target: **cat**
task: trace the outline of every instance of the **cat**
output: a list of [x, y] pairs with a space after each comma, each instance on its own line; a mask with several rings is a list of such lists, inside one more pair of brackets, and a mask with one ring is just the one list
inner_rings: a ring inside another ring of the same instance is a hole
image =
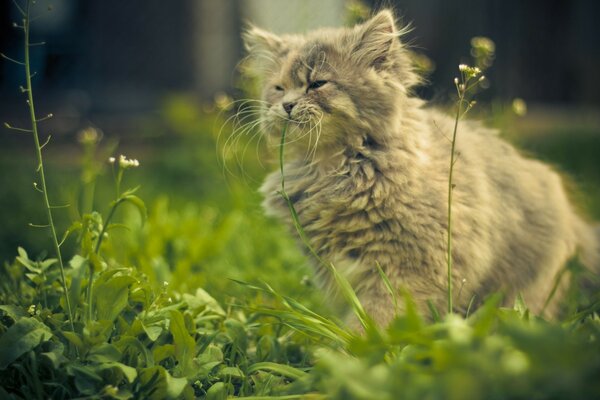
[[[428, 301], [441, 311], [447, 308], [447, 206], [450, 142], [454, 120], [413, 95], [413, 89], [420, 81], [391, 11], [383, 9], [363, 23], [350, 28], [325, 28], [302, 35], [277, 35], [253, 26], [242, 35], [255, 73], [262, 79], [261, 132], [277, 144], [287, 123], [284, 172], [286, 190], [311, 247], [350, 281], [367, 313], [383, 327], [396, 315], [392, 298], [377, 268], [378, 264], [394, 287], [408, 289], [422, 313], [428, 313]], [[559, 175], [545, 164], [522, 156], [492, 130], [474, 121], [460, 121], [456, 150], [460, 155], [455, 166], [452, 216], [454, 308], [464, 314], [474, 298], [476, 304], [492, 292], [501, 291], [507, 304], [521, 294], [529, 310], [551, 317], [556, 315], [567, 280], [563, 278], [551, 302], [545, 305], [560, 270], [577, 252], [586, 266], [598, 269], [600, 234], [577, 215], [569, 203]], [[276, 217], [294, 228], [288, 205], [281, 195], [281, 178], [279, 170], [267, 176], [261, 188], [266, 214]], [[317, 282], [332, 294], [336, 286], [329, 270], [314, 258]]]

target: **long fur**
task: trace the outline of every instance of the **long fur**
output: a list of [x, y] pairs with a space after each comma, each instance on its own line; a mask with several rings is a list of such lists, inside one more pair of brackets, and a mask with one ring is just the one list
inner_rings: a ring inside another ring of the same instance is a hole
[[[429, 300], [441, 310], [446, 306], [446, 252], [448, 168], [453, 118], [426, 106], [423, 101], [411, 95], [411, 89], [419, 80], [390, 11], [383, 10], [363, 24], [350, 28], [320, 30], [303, 35], [277, 36], [254, 27], [243, 36], [251, 58], [255, 55], [271, 65], [262, 72], [264, 106], [261, 113], [262, 129], [267, 137], [278, 140], [284, 120], [289, 123], [285, 170], [286, 188], [312, 246], [322, 258], [331, 262], [350, 279], [367, 311], [382, 325], [390, 322], [394, 312], [390, 296], [376, 268], [378, 263], [395, 286], [407, 288], [424, 311]], [[457, 310], [465, 310], [473, 298], [476, 304], [493, 291], [504, 291], [507, 303], [521, 293], [532, 312], [541, 312], [554, 284], [555, 278], [567, 260], [580, 250], [587, 267], [598, 268], [598, 235], [574, 211], [566, 197], [560, 177], [543, 163], [523, 157], [493, 131], [475, 122], [464, 121], [459, 125], [453, 209], [453, 286], [462, 289], [454, 300]], [[280, 180], [279, 171], [267, 176], [262, 188], [265, 212], [294, 227], [287, 206], [279, 194]], [[334, 285], [328, 273], [317, 265], [317, 277], [322, 286], [333, 292]], [[555, 315], [565, 286], [561, 284], [546, 312], [550, 316]], [[284, 110], [283, 103], [294, 103], [290, 116]], [[311, 84], [317, 81], [326, 83], [313, 89]]]

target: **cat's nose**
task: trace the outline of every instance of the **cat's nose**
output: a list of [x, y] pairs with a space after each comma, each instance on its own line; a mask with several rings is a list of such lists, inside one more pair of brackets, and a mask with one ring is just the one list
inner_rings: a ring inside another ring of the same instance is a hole
[[282, 105], [284, 109], [288, 115], [289, 116], [291, 116], [291, 114], [293, 107], [297, 104], [294, 102], [286, 102], [282, 104]]

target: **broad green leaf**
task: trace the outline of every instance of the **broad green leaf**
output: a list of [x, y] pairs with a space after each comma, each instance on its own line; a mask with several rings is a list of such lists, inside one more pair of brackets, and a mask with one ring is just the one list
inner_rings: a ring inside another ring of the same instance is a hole
[[30, 317], [30, 314], [25, 310], [18, 306], [14, 305], [0, 305], [0, 310], [4, 311], [9, 317], [15, 321], [17, 321], [22, 318], [26, 318]]
[[82, 339], [80, 335], [74, 332], [68, 331], [63, 331], [62, 334], [68, 341], [72, 344], [81, 352], [83, 352], [84, 348], [85, 347]]
[[183, 375], [186, 376], [193, 372], [192, 363], [195, 353], [195, 342], [193, 338], [186, 329], [183, 316], [180, 311], [174, 310], [170, 312], [170, 323], [169, 330], [173, 336], [173, 340], [175, 347], [175, 356], [181, 367]]
[[221, 316], [225, 316], [226, 315], [219, 303], [202, 288], [198, 288], [194, 295], [187, 294], [183, 294], [183, 299], [188, 305], [190, 310], [195, 311], [201, 311], [205, 309], [210, 311]]
[[137, 376], [137, 370], [134, 368], [126, 365], [122, 363], [113, 361], [103, 362], [97, 365], [97, 369], [101, 371], [110, 370], [117, 370], [126, 378], [129, 383], [133, 383]]
[[236, 320], [232, 319], [227, 319], [224, 323], [228, 334], [232, 341], [235, 346], [243, 352], [247, 351], [248, 343], [248, 334], [245, 329], [242, 323]]
[[142, 323], [143, 330], [151, 341], [155, 342], [163, 331], [163, 327], [158, 325], [146, 326], [146, 325]]
[[223, 382], [217, 382], [208, 389], [206, 396], [206, 400], [226, 400], [228, 397], [228, 386]]
[[94, 286], [95, 302], [96, 316], [98, 320], [103, 320], [114, 321], [115, 319], [127, 305], [129, 293], [129, 286], [137, 280], [129, 276], [116, 276], [103, 283]]
[[95, 366], [91, 365], [72, 364], [68, 364], [66, 369], [68, 374], [74, 377], [75, 385], [80, 393], [81, 394], [90, 396], [96, 394], [100, 385], [102, 385], [103, 381], [102, 377], [97, 372]]
[[146, 392], [152, 394], [147, 398], [150, 400], [167, 400], [179, 398], [188, 384], [187, 378], [175, 378], [171, 376], [167, 370], [160, 366], [156, 366], [144, 369], [139, 374], [140, 384], [151, 387], [146, 388]]
[[86, 360], [91, 362], [102, 363], [116, 362], [121, 359], [122, 355], [118, 348], [112, 344], [106, 343], [105, 343], [92, 347], [87, 355]]
[[86, 325], [84, 332], [84, 339], [87, 344], [94, 346], [99, 345], [103, 345], [110, 337], [114, 328], [113, 322], [106, 320], [98, 320], [96, 321], [89, 321]]
[[47, 326], [34, 318], [23, 318], [14, 323], [0, 338], [0, 350], [0, 370], [5, 370], [8, 366], [22, 355], [32, 350], [41, 343], [51, 338], [53, 334]]
[[61, 365], [62, 365], [69, 360], [64, 356], [64, 345], [60, 342], [51, 342], [51, 346], [50, 351], [44, 352], [40, 354], [41, 357], [45, 357], [51, 364], [54, 369], [59, 369]]
[[[142, 344], [137, 338], [130, 336], [121, 336], [121, 338], [113, 343], [125, 357], [136, 358], [143, 358], [143, 367], [150, 367], [154, 366], [154, 361], [152, 356], [150, 352], [147, 347]], [[135, 365], [139, 366], [137, 363]]]
[[169, 357], [175, 357], [175, 346], [172, 344], [166, 344], [164, 345], [158, 346], [154, 346], [152, 350], [153, 357], [156, 363], [158, 363]]
[[79, 302], [81, 291], [82, 282], [85, 275], [87, 263], [87, 259], [79, 255], [75, 255], [69, 262], [69, 264], [73, 270], [72, 276], [72, 280], [69, 289], [69, 297], [71, 304], [76, 306]]

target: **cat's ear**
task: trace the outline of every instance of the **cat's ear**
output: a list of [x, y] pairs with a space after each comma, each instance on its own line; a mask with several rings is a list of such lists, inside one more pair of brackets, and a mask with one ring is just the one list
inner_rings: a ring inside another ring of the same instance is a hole
[[271, 58], [280, 54], [284, 51], [285, 47], [284, 41], [278, 36], [272, 33], [254, 26], [250, 26], [242, 35], [244, 46], [250, 56], [259, 58], [262, 57]]
[[395, 48], [400, 46], [398, 39], [399, 33], [396, 27], [393, 14], [388, 10], [382, 10], [363, 24], [358, 26], [354, 33], [354, 47], [352, 52], [357, 61], [365, 63], [378, 69], [385, 69], [394, 64], [394, 52]]

